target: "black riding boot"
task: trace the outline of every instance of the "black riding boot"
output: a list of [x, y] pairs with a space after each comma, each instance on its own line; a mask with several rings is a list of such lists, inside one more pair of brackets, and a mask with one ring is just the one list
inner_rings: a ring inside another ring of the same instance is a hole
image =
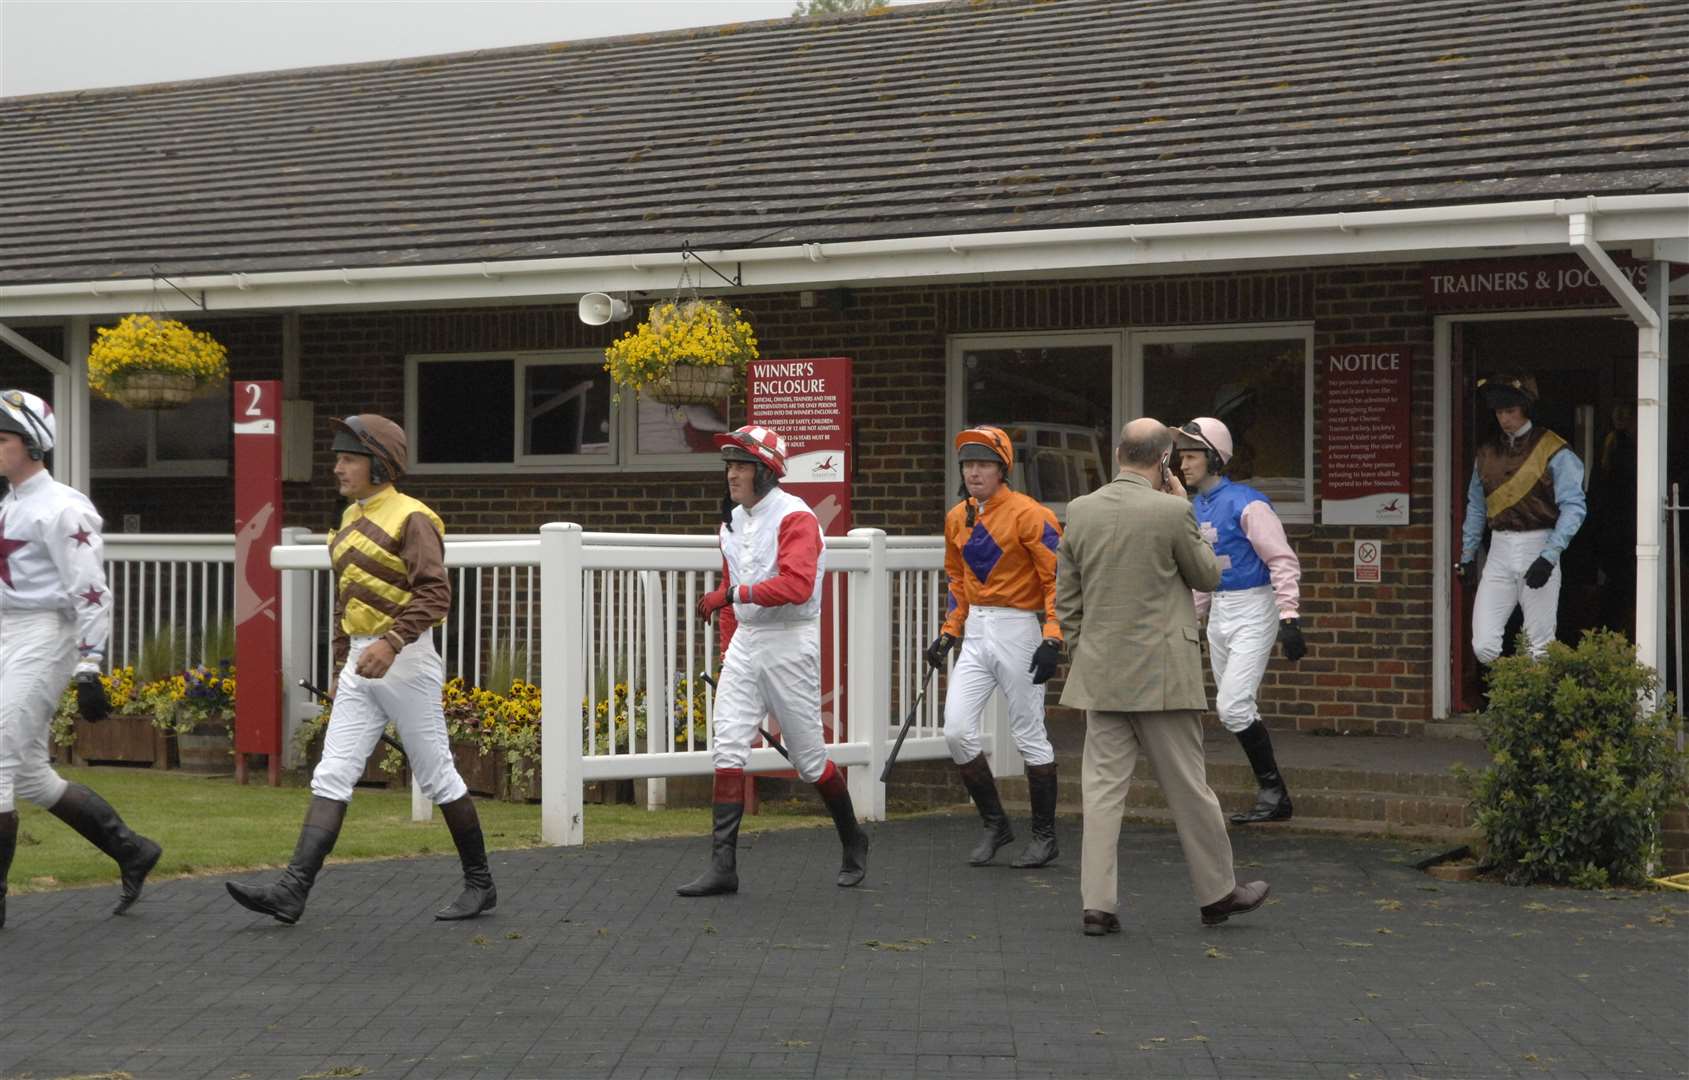
[[1231, 815], [1230, 820], [1237, 824], [1289, 820], [1292, 816], [1293, 808], [1286, 784], [1278, 770], [1268, 730], [1262, 722], [1258, 720], [1236, 735], [1251, 765], [1259, 786], [1256, 804], [1248, 811]]
[[0, 928], [4, 927], [6, 919], [7, 876], [14, 857], [17, 838], [19, 816], [17, 810], [0, 814]]
[[689, 897], [706, 896], [736, 893], [738, 886], [736, 867], [736, 842], [744, 810], [743, 800], [734, 802], [717, 801], [713, 805], [713, 823], [711, 861], [709, 869], [698, 878], [677, 888], [678, 895]]
[[1055, 815], [1057, 800], [1057, 765], [1052, 763], [1026, 767], [1026, 774], [1032, 818], [1032, 838], [1024, 849], [1011, 863], [1012, 868], [1034, 868], [1041, 867], [1055, 860], [1058, 854], [1055, 830]]
[[286, 924], [295, 924], [303, 912], [307, 896], [324, 862], [336, 843], [347, 807], [345, 802], [314, 796], [309, 805], [292, 858], [275, 885], [264, 887], [225, 882], [228, 892], [242, 906], [261, 914], [269, 915]]
[[984, 828], [982, 837], [969, 855], [969, 865], [982, 866], [990, 863], [999, 849], [1013, 841], [1014, 835], [1006, 813], [1003, 809], [986, 756], [982, 753], [970, 761], [959, 766], [961, 777], [980, 814]]
[[436, 913], [435, 919], [447, 921], [471, 918], [494, 908], [497, 902], [497, 895], [488, 864], [485, 843], [474, 802], [466, 793], [460, 799], [441, 805], [440, 809], [456, 846], [463, 869], [464, 889], [455, 902]]
[[122, 914], [139, 898], [145, 879], [160, 859], [163, 850], [157, 843], [130, 830], [110, 804], [92, 790], [78, 783], [71, 783], [49, 811], [117, 863], [121, 873], [121, 897], [112, 914]]
[[830, 760], [821, 778], [815, 785], [833, 819], [842, 847], [841, 867], [835, 883], [841, 887], [855, 887], [865, 878], [869, 839], [857, 820], [845, 780]]

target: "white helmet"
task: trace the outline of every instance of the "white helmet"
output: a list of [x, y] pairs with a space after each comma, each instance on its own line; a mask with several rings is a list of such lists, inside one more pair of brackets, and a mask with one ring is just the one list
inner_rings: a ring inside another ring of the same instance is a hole
[[[1174, 433], [1176, 447], [1180, 449], [1205, 450], [1218, 459], [1218, 466], [1222, 468], [1230, 462], [1234, 447], [1232, 437], [1226, 425], [1218, 419], [1210, 417], [1198, 417], [1180, 426]], [[1210, 471], [1216, 472], [1220, 469], [1211, 466]]]
[[56, 439], [56, 423], [51, 406], [38, 396], [26, 391], [7, 389], [0, 392], [0, 431], [15, 433], [23, 438], [32, 459], [39, 460], [54, 447]]

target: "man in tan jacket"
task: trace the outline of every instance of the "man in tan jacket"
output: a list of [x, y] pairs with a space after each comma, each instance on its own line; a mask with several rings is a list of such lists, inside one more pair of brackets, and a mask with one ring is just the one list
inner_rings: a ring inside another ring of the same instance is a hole
[[1232, 852], [1219, 803], [1206, 782], [1200, 713], [1206, 706], [1193, 590], [1212, 591], [1221, 580], [1216, 555], [1201, 536], [1177, 473], [1169, 469], [1174, 437], [1161, 422], [1144, 417], [1125, 425], [1117, 452], [1118, 475], [1109, 485], [1069, 503], [1067, 528], [1058, 551], [1056, 610], [1072, 663], [1060, 703], [1086, 710], [1087, 730], [1082, 767], [1084, 815], [1081, 863], [1083, 931], [1094, 937], [1118, 931], [1118, 839], [1128, 785], [1140, 750], [1148, 757], [1174, 817], [1204, 925], [1214, 925], [1261, 906], [1269, 892], [1265, 881], [1238, 886], [1233, 875]]

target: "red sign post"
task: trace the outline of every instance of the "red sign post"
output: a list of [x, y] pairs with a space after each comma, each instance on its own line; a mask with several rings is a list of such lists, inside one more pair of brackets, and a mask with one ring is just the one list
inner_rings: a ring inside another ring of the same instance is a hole
[[[850, 469], [855, 451], [851, 433], [852, 361], [846, 358], [757, 360], [747, 370], [747, 421], [768, 427], [787, 439], [787, 473], [781, 485], [804, 500], [815, 512], [824, 536], [845, 536], [852, 526]], [[843, 712], [844, 664], [838, 664], [839, 684], [834, 684], [833, 612], [830, 593], [824, 593], [821, 616], [822, 698], [823, 724], [831, 742], [838, 738], [836, 719]], [[839, 633], [846, 632], [842, 612], [839, 618]]]
[[1329, 525], [1408, 524], [1411, 482], [1411, 350], [1405, 346], [1357, 346], [1328, 348], [1320, 351], [1324, 440], [1321, 473], [1321, 523]]
[[282, 726], [280, 574], [270, 566], [270, 550], [279, 542], [282, 507], [282, 453], [280, 429], [282, 383], [273, 381], [241, 381], [234, 384], [235, 565], [234, 569], [237, 693], [235, 728], [236, 771], [239, 782], [246, 782], [247, 754], [268, 754], [268, 774], [272, 787], [280, 782]]

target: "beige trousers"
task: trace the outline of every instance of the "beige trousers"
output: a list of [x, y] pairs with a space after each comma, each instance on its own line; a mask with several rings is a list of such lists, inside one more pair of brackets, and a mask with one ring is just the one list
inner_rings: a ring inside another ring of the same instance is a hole
[[1083, 909], [1118, 913], [1118, 841], [1128, 787], [1140, 750], [1146, 754], [1172, 813], [1188, 867], [1194, 895], [1199, 905], [1215, 903], [1230, 895], [1235, 886], [1232, 851], [1220, 805], [1207, 783], [1200, 722], [1196, 710], [1109, 712], [1088, 710], [1082, 770], [1083, 818], [1081, 881]]

